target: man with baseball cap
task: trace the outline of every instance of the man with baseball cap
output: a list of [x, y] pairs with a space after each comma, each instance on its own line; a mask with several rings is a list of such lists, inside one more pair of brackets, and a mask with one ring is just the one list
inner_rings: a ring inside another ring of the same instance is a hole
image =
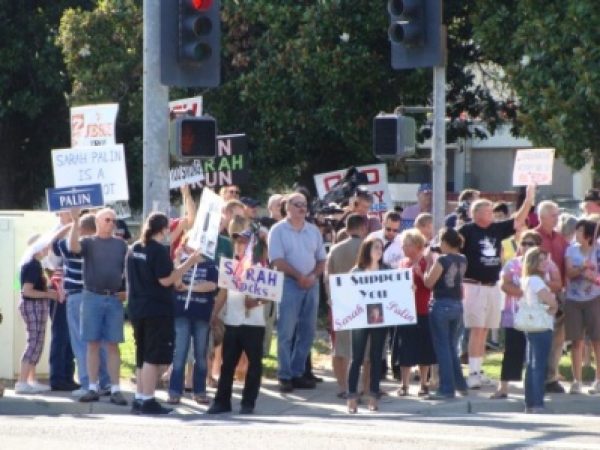
[[417, 203], [409, 206], [404, 209], [402, 213], [402, 229], [406, 229], [412, 227], [417, 216], [421, 213], [432, 213], [432, 187], [431, 183], [421, 183], [417, 192]]
[[600, 214], [600, 189], [589, 189], [586, 193], [583, 201], [581, 207], [585, 214], [585, 215]]

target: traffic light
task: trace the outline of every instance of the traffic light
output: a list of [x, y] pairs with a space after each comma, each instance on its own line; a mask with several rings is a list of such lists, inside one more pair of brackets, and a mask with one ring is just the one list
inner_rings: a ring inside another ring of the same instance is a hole
[[220, 0], [161, 0], [161, 16], [160, 20], [161, 32], [161, 83], [169, 86], [188, 87], [215, 87], [219, 85], [221, 60]]
[[217, 130], [216, 121], [213, 117], [207, 116], [194, 117], [190, 116], [179, 116], [174, 119], [171, 124], [170, 145], [171, 152], [176, 159], [181, 160], [208, 158], [214, 158], [217, 153]]
[[414, 119], [410, 117], [406, 117], [399, 114], [387, 114], [381, 113], [373, 119], [373, 152], [376, 157], [380, 159], [397, 159], [415, 154], [416, 149], [416, 123]]
[[442, 30], [442, 0], [388, 0], [388, 11], [390, 18], [390, 25], [388, 33], [391, 44], [391, 61], [393, 69], [403, 69], [438, 66], [445, 64], [445, 34]]

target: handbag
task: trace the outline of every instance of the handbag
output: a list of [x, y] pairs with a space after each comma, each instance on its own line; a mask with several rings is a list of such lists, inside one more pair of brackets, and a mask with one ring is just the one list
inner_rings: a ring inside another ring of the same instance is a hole
[[521, 299], [518, 306], [518, 309], [514, 316], [514, 328], [523, 332], [538, 332], [553, 329], [553, 317], [548, 314], [546, 305], [537, 302], [531, 304]]

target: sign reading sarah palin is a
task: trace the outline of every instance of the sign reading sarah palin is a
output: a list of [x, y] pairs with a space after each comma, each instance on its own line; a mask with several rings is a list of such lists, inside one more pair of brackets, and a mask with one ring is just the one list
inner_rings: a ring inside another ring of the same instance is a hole
[[332, 304], [332, 315], [333, 327], [335, 331], [342, 330], [416, 324], [416, 310], [411, 269], [390, 270], [359, 272], [331, 275], [329, 281]]

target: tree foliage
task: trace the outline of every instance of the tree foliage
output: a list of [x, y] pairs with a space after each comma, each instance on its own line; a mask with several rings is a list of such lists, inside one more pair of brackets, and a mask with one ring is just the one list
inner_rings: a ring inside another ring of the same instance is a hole
[[482, 0], [477, 2], [471, 16], [474, 27], [474, 37], [483, 55], [501, 66], [504, 71], [503, 81], [514, 90], [515, 99], [518, 104], [518, 115], [515, 123], [517, 132], [532, 139], [536, 145], [555, 147], [571, 166], [579, 168], [586, 162], [588, 148], [594, 156], [600, 155], [600, 128], [596, 125], [600, 119], [600, 34], [597, 29], [600, 24], [600, 3], [593, 0], [564, 1], [554, 0]]

